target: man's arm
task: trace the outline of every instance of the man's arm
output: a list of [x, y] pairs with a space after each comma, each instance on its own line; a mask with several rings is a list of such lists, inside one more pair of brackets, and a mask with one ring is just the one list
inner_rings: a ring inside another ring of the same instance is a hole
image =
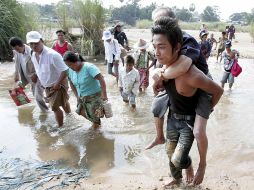
[[[176, 78], [180, 76], [188, 71], [192, 63], [194, 63], [198, 61], [199, 60], [200, 52], [200, 47], [197, 41], [191, 36], [186, 33], [183, 34], [184, 39], [183, 44], [181, 48], [180, 55], [176, 62], [169, 66], [167, 71], [167, 69], [163, 72], [161, 76], [164, 77], [161, 79], [171, 79]], [[202, 64], [204, 63], [199, 63]]]
[[57, 41], [56, 41], [54, 42], [53, 43], [51, 49], [54, 49]]
[[127, 47], [128, 45], [128, 40], [126, 34], [124, 32], [124, 37], [126, 44]]
[[59, 90], [60, 88], [60, 86], [66, 78], [67, 76], [67, 71], [69, 70], [64, 70], [66, 71], [62, 71], [60, 76], [57, 82], [54, 84], [53, 89], [55, 90]]
[[187, 80], [190, 86], [201, 89], [206, 92], [212, 95], [212, 107], [213, 107], [217, 104], [221, 97], [223, 93], [223, 88], [222, 88], [216, 83], [199, 70], [194, 66], [192, 66], [190, 71], [189, 80]]
[[[148, 51], [148, 56], [149, 58], [147, 71], [149, 71], [150, 68], [154, 66], [153, 65], [156, 63], [154, 62], [155, 60], [154, 54]], [[149, 66], [149, 62], [151, 60], [152, 62]]]
[[19, 64], [17, 60], [17, 53], [14, 51], [13, 50], [14, 56], [15, 69], [14, 76], [14, 81], [16, 82], [20, 80], [20, 78], [18, 68], [18, 64]]
[[176, 62], [175, 62], [166, 69], [164, 71], [162, 74], [162, 78], [163, 80], [172, 79], [176, 78], [180, 76], [188, 71], [192, 63], [192, 59], [184, 55], [180, 55]]
[[118, 80], [118, 86], [121, 92], [122, 89], [122, 70], [120, 70]]
[[74, 51], [74, 48], [73, 47], [69, 42], [67, 46], [68, 51]]
[[118, 42], [119, 41], [112, 39], [115, 41], [113, 42], [116, 49], [116, 52], [115, 59], [117, 63], [120, 59], [120, 57], [121, 51], [120, 46]]
[[140, 76], [138, 72], [137, 71], [135, 81], [133, 85], [132, 93], [136, 95], [137, 95], [138, 90], [140, 85]]
[[108, 100], [107, 95], [106, 88], [106, 84], [103, 76], [99, 73], [99, 74], [95, 76], [95, 80], [96, 78], [99, 82], [101, 86], [102, 90], [102, 99], [105, 100], [103, 101]]
[[156, 88], [156, 83], [158, 83], [162, 81], [160, 80], [165, 80], [172, 79], [176, 78], [180, 76], [188, 71], [192, 63], [192, 59], [184, 55], [181, 55], [176, 62], [175, 62], [171, 65], [165, 69], [166, 68], [157, 68], [154, 73], [152, 77], [154, 80], [154, 85]]

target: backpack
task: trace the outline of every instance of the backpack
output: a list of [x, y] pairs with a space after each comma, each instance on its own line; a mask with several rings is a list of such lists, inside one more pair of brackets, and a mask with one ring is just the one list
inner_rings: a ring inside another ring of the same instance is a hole
[[239, 65], [237, 60], [235, 59], [231, 69], [231, 72], [234, 77], [237, 77], [242, 71], [242, 69], [240, 65]]

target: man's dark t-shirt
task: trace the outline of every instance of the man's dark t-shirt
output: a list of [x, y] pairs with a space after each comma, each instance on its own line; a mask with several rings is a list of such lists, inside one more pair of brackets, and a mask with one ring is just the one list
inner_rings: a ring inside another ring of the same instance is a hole
[[128, 41], [125, 33], [121, 31], [122, 32], [115, 31], [114, 36], [114, 38], [118, 40], [118, 43], [122, 45], [124, 48], [124, 42], [125, 40], [127, 44]]

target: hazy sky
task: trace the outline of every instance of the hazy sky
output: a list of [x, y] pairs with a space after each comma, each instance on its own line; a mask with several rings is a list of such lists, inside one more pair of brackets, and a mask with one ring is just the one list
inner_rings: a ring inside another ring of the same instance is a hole
[[[151, 4], [151, 3], [156, 1], [157, 5], [162, 5], [164, 2], [164, 5], [172, 7], [172, 6], [176, 6], [179, 8], [183, 8], [181, 7], [189, 8], [190, 3], [194, 3], [196, 7], [196, 11], [200, 13], [203, 11], [206, 6], [213, 6], [215, 5], [219, 7], [220, 15], [221, 19], [228, 19], [228, 18], [232, 13], [243, 12], [250, 12], [253, 7], [254, 9], [254, 3], [250, 3], [253, 1], [249, 0], [199, 0], [141, 0], [141, 4], [145, 6]], [[116, 7], [120, 7], [120, 6], [125, 4], [128, 0], [121, 0], [124, 2], [122, 3], [118, 0], [100, 0], [104, 3], [102, 4], [106, 7], [110, 7], [108, 6], [113, 5]], [[40, 1], [42, 5], [43, 4], [57, 3], [60, 0], [42, 0], [44, 1]], [[38, 0], [20, 0], [18, 1], [29, 2], [38, 2]]]

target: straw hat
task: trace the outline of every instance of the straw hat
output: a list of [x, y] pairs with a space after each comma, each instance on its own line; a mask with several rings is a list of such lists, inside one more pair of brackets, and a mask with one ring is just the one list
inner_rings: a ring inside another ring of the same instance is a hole
[[108, 30], [107, 30], [103, 32], [103, 35], [102, 40], [107, 40], [112, 38], [111, 32]]
[[137, 49], [145, 49], [149, 47], [149, 43], [142, 39], [139, 39], [137, 43], [134, 44], [134, 48]]

